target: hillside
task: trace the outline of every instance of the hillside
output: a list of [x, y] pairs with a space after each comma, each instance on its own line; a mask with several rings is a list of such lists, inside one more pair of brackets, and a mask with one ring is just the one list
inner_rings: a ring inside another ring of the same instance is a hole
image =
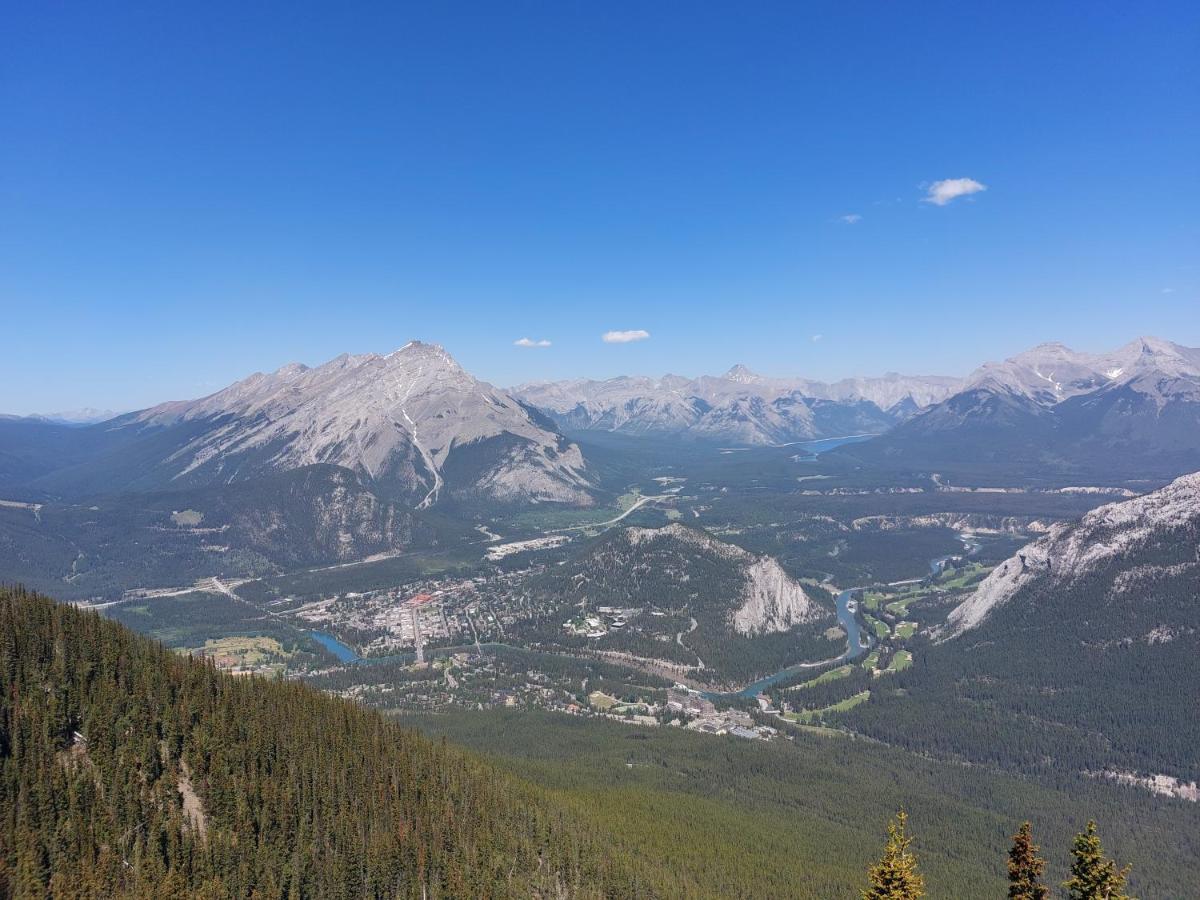
[[7, 576], [65, 598], [118, 598], [126, 589], [176, 587], [213, 575], [236, 578], [307, 566], [329, 565], [454, 541], [469, 514], [542, 505], [591, 506], [596, 487], [582, 452], [539, 412], [466, 372], [442, 347], [412, 342], [389, 354], [342, 355], [314, 369], [295, 363], [266, 374], [258, 373], [200, 400], [167, 403], [97, 424], [76, 426], [31, 419], [0, 419], [0, 566]]
[[1006, 896], [1004, 864], [1013, 822], [1030, 818], [1049, 864], [1046, 880], [1052, 886], [1067, 876], [1069, 838], [1090, 817], [1098, 820], [1110, 851], [1132, 864], [1131, 893], [1144, 900], [1191, 897], [1200, 877], [1200, 807], [1091, 779], [1071, 778], [1052, 784], [922, 757], [873, 742], [822, 731], [801, 731], [791, 741], [749, 742], [736, 738], [713, 738], [674, 728], [644, 729], [582, 718], [502, 711], [413, 717], [404, 721], [482, 752], [510, 771], [555, 790], [568, 803], [611, 828], [613, 853], [658, 858], [672, 870], [679, 894], [686, 897], [799, 898], [806, 900], [858, 900], [866, 865], [879, 844], [880, 822], [902, 804], [910, 813], [929, 900], [981, 900]]
[[1058, 525], [996, 568], [950, 615], [940, 640], [919, 653], [915, 665], [873, 696], [873, 703], [854, 712], [852, 722], [869, 734], [908, 746], [1028, 771], [1047, 770], [1090, 772], [1099, 777], [1176, 778], [1183, 787], [1200, 780], [1200, 733], [1193, 713], [1200, 686], [1195, 664], [1200, 648], [1200, 474], [1192, 474], [1150, 494], [1094, 509], [1076, 523]]
[[[675, 671], [712, 684], [728, 684], [757, 677], [804, 659], [826, 659], [845, 649], [842, 633], [826, 637], [824, 632], [836, 623], [831, 598], [823, 589], [798, 583], [773, 557], [751, 553], [698, 529], [675, 523], [659, 528], [628, 528], [614, 531], [583, 546], [563, 564], [532, 580], [529, 590], [548, 612], [544, 622], [527, 636], [575, 648], [585, 647], [669, 663]], [[612, 621], [614, 608], [620, 610], [616, 623], [600, 634], [585, 623], [601, 612]], [[564, 631], [563, 619], [584, 623], [579, 629]]]
[[414, 341], [389, 354], [342, 355], [314, 369], [295, 362], [270, 373], [257, 373], [199, 400], [170, 402], [88, 427], [67, 427], [49, 434], [30, 423], [27, 446], [14, 422], [9, 424], [12, 460], [0, 471], [14, 488], [65, 496], [200, 487], [249, 481], [267, 475], [323, 464], [351, 470], [378, 493], [421, 507], [433, 506], [442, 496], [508, 502], [549, 501], [586, 504], [590, 502], [584, 462], [577, 447], [564, 439], [549, 422], [507, 394], [471, 376], [441, 347]]
[[464, 754], [388, 723], [376, 714], [296, 684], [224, 676], [99, 617], [17, 591], [0, 592], [0, 680], [0, 896], [128, 896], [483, 897], [630, 895], [644, 890], [622, 872], [621, 862], [605, 859], [585, 832], [533, 790]]

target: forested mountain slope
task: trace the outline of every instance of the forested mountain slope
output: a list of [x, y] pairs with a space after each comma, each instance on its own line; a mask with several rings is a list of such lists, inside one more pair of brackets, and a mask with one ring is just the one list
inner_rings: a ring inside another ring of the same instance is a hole
[[1060, 844], [1090, 816], [1101, 820], [1122, 858], [1133, 859], [1140, 896], [1174, 896], [1196, 876], [1195, 806], [1162, 801], [1105, 783], [1076, 779], [1057, 788], [914, 757], [873, 743], [799, 734], [795, 741], [766, 744], [538, 714], [437, 717], [422, 724], [449, 731], [482, 751], [500, 753], [505, 774], [465, 752], [391, 724], [375, 713], [295, 684], [224, 676], [98, 616], [17, 591], [3, 591], [0, 605], [0, 897], [634, 897], [780, 896], [819, 900], [856, 895], [885, 819], [902, 803], [915, 814], [932, 898], [960, 898], [1001, 889], [1004, 845], [1016, 822], [1032, 817], [1048, 839]]
[[910, 746], [1026, 770], [1053, 768], [1147, 778], [1162, 774], [1188, 783], [1200, 780], [1200, 734], [1195, 713], [1200, 684], [1196, 663], [1200, 655], [1200, 474], [1192, 474], [1148, 495], [1094, 509], [1078, 523], [1059, 525], [1000, 565], [949, 617], [945, 639], [917, 655], [915, 666], [875, 693], [873, 703], [853, 714], [855, 724], [875, 736]]
[[[698, 529], [675, 522], [662, 528], [617, 528], [571, 554], [561, 566], [555, 566], [530, 581], [529, 590], [545, 613], [530, 638], [561, 643], [578, 650], [584, 648], [623, 653], [688, 666], [692, 676], [712, 684], [737, 684], [767, 674], [801, 658], [818, 660], [839, 654], [845, 645], [823, 635], [836, 622], [831, 597], [820, 587], [799, 584], [773, 557], [754, 554]], [[561, 623], [569, 616], [594, 615], [598, 609], [621, 608], [630, 621], [596, 640], [565, 634]]]
[[390, 724], [374, 713], [299, 685], [222, 675], [100, 617], [18, 591], [3, 591], [0, 602], [0, 896], [41, 896], [378, 897], [632, 896], [654, 891], [624, 875], [620, 861], [608, 861], [580, 828], [533, 790], [462, 753]]

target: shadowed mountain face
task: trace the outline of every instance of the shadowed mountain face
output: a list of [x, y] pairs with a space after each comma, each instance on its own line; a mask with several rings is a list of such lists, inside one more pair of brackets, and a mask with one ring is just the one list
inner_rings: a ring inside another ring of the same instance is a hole
[[1083, 473], [1100, 469], [1115, 477], [1175, 475], [1200, 466], [1200, 351], [1154, 338], [1141, 338], [1107, 354], [1078, 354], [1059, 344], [1042, 345], [1001, 363], [989, 363], [972, 374], [965, 389], [909, 419], [883, 437], [854, 449], [854, 454], [865, 460], [910, 466], [945, 466], [991, 464]]
[[860, 433], [883, 432], [918, 409], [947, 396], [961, 384], [960, 380], [946, 377], [887, 375], [876, 378], [852, 378], [829, 384], [800, 378], [772, 378], [759, 375], [739, 364], [720, 377], [704, 376], [694, 379], [668, 375], [659, 379], [626, 375], [604, 381], [578, 380], [526, 384], [513, 389], [517, 396], [551, 415], [564, 429], [612, 431], [633, 434], [675, 435], [753, 445], [766, 445]]

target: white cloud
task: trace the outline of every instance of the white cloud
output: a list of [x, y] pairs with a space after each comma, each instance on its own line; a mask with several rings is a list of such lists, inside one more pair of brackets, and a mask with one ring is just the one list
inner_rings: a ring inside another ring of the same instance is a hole
[[612, 331], [605, 332], [602, 336], [602, 340], [607, 343], [629, 343], [647, 339], [651, 336], [648, 331], [640, 329], [634, 330]]
[[811, 341], [815, 343], [823, 340], [823, 334], [818, 333], [811, 336]]
[[936, 181], [929, 186], [923, 201], [940, 206], [944, 206], [959, 197], [971, 195], [988, 189], [985, 185], [971, 178], [956, 178]]
[[1175, 288], [1171, 287], [1165, 287], [1161, 289], [1161, 293], [1165, 294], [1169, 294], [1174, 293]]
[[523, 337], [513, 342], [515, 346], [525, 348], [542, 348], [551, 346], [551, 341], [543, 339], [539, 340], [534, 340], [527, 337]]
[[839, 216], [839, 220], [843, 223], [851, 225], [858, 223], [862, 218], [862, 214], [852, 213]]

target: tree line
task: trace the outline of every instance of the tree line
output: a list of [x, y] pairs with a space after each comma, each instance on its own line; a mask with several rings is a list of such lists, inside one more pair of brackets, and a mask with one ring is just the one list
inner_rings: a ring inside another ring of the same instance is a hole
[[[881, 858], [868, 870], [868, 887], [860, 892], [862, 900], [917, 900], [925, 896], [925, 880], [919, 870], [917, 854], [912, 850], [913, 836], [908, 832], [908, 815], [902, 809], [888, 825], [888, 836]], [[1085, 830], [1075, 836], [1071, 850], [1071, 876], [1061, 884], [1070, 900], [1136, 900], [1125, 891], [1130, 865], [1118, 867], [1117, 863], [1106, 855], [1094, 821], [1088, 821]], [[1009, 900], [1050, 900], [1050, 888], [1043, 880], [1046, 863], [1033, 839], [1031, 822], [1025, 821], [1014, 835], [1007, 862]]]

